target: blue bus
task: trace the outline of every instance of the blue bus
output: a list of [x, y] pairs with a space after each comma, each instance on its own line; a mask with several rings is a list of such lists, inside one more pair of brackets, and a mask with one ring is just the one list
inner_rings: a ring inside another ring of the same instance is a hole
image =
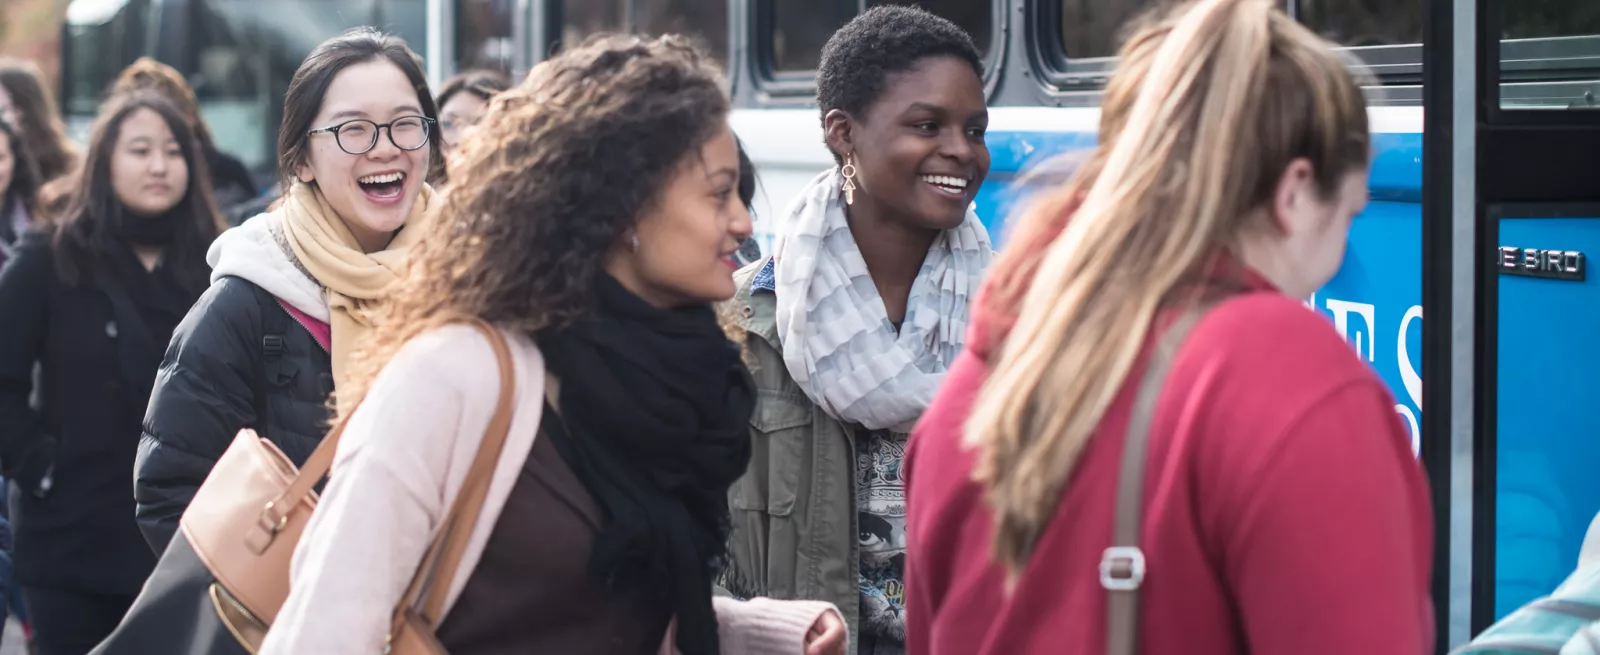
[[[1378, 82], [1368, 90], [1375, 147], [1369, 208], [1354, 222], [1343, 271], [1305, 303], [1323, 314], [1391, 387], [1399, 415], [1434, 481], [1441, 644], [1458, 643], [1499, 616], [1554, 588], [1573, 567], [1589, 523], [1600, 511], [1600, 437], [1600, 393], [1591, 377], [1600, 360], [1600, 281], [1587, 277], [1585, 253], [1600, 253], [1600, 2], [1594, 0], [1282, 0], [1284, 11], [1347, 50]], [[757, 236], [769, 250], [784, 206], [806, 181], [830, 165], [812, 95], [820, 48], [837, 27], [880, 0], [273, 0], [72, 0], [64, 43], [64, 108], [73, 124], [91, 118], [105, 82], [137, 55], [153, 55], [189, 74], [220, 143], [270, 178], [272, 145], [287, 77], [313, 44], [351, 25], [372, 24], [402, 35], [425, 57], [432, 82], [465, 68], [490, 67], [518, 74], [562, 45], [599, 31], [692, 33], [702, 39], [727, 69], [736, 110], [731, 120], [758, 167]], [[896, 0], [946, 16], [969, 31], [983, 53], [992, 120], [987, 137], [993, 166], [975, 208], [1002, 249], [1009, 220], [1028, 195], [1018, 179], [1039, 163], [1094, 146], [1100, 93], [1112, 68], [1120, 30], [1133, 16], [1166, 0]], [[1425, 393], [1424, 370], [1443, 373]], [[1424, 327], [1424, 305], [1435, 320]], [[1425, 396], [1435, 409], [1424, 418]]]

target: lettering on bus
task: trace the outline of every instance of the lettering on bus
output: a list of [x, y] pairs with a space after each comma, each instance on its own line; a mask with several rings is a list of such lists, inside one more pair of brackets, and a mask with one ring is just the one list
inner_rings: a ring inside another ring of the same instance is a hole
[[[1419, 304], [1408, 308], [1399, 322], [1393, 354], [1395, 371], [1399, 373], [1397, 381], [1379, 372], [1397, 396], [1404, 395], [1394, 407], [1408, 428], [1414, 454], [1420, 454], [1420, 425], [1422, 381], [1418, 365], [1413, 362], [1413, 354], [1409, 351], [1408, 336], [1420, 328], [1424, 310]], [[1379, 308], [1373, 304], [1328, 298], [1324, 298], [1319, 308], [1317, 296], [1313, 295], [1306, 303], [1309, 309], [1324, 309], [1331, 314], [1336, 331], [1356, 350], [1356, 355], [1376, 368], [1386, 368], [1389, 352], [1378, 348], [1377, 329]]]
[[1573, 281], [1584, 281], [1586, 277], [1586, 259], [1583, 252], [1502, 246], [1496, 259], [1496, 268], [1503, 274]]

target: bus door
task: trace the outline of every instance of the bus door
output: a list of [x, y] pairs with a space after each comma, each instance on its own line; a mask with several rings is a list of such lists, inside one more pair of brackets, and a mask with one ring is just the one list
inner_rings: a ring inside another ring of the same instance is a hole
[[1423, 305], [1432, 320], [1423, 325], [1423, 404], [1433, 408], [1423, 426], [1422, 457], [1429, 470], [1436, 507], [1435, 599], [1441, 632], [1440, 651], [1461, 643], [1522, 604], [1551, 592], [1573, 569], [1585, 534], [1600, 508], [1600, 275], [1589, 270], [1600, 253], [1600, 4], [1591, 0], [1427, 0], [1425, 7], [1424, 78]]

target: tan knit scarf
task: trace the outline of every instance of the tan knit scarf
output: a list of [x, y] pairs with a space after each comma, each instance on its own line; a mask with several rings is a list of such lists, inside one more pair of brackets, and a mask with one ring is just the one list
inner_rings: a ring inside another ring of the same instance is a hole
[[343, 380], [345, 365], [362, 338], [373, 326], [377, 308], [387, 288], [400, 277], [409, 247], [419, 240], [434, 197], [433, 189], [424, 185], [404, 225], [385, 250], [366, 254], [346, 224], [327, 203], [320, 191], [307, 184], [295, 183], [276, 213], [281, 214], [284, 237], [301, 265], [324, 288], [330, 311], [332, 373], [336, 384]]

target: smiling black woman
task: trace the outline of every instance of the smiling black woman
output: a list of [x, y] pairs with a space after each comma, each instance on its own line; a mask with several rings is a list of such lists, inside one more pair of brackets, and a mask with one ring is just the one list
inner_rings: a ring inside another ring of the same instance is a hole
[[837, 166], [817, 176], [791, 204], [774, 254], [740, 270], [735, 305], [741, 312], [758, 392], [750, 470], [730, 492], [734, 515], [730, 565], [722, 582], [734, 595], [826, 600], [843, 610], [859, 654], [885, 655], [904, 652], [903, 572], [905, 497], [900, 467], [908, 433], [964, 344], [969, 300], [992, 256], [988, 234], [969, 208], [990, 167], [984, 137], [988, 122], [979, 54], [969, 35], [949, 21], [918, 9], [887, 5], [865, 12], [835, 33], [823, 50], [817, 85], [823, 132]]

